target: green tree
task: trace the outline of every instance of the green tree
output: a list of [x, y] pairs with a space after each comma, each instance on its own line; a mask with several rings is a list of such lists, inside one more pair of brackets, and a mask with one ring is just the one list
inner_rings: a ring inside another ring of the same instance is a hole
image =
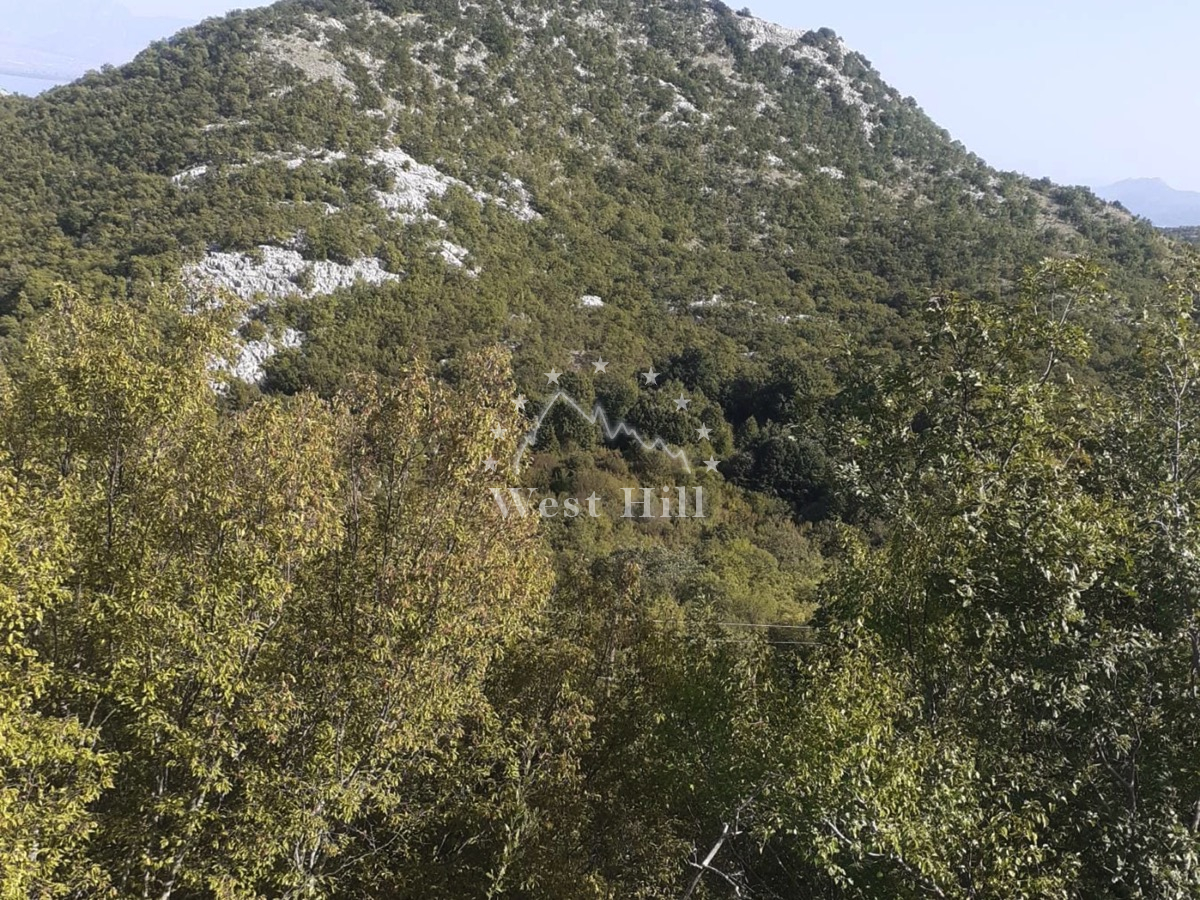
[[[207, 302], [185, 311], [171, 297], [157, 296], [141, 308], [64, 293], [31, 339], [20, 373], [5, 391], [5, 477], [25, 492], [27, 504], [57, 511], [55, 545], [7, 545], [13, 579], [5, 600], [13, 663], [30, 671], [20, 693], [7, 675], [4, 728], [39, 750], [12, 771], [28, 776], [5, 800], [13, 829], [41, 813], [56, 835], [11, 874], [14, 890], [54, 878], [68, 852], [85, 872], [91, 863], [121, 894], [245, 896], [336, 893], [343, 884], [370, 890], [385, 849], [402, 843], [426, 814], [410, 793], [433, 778], [443, 791], [472, 772], [459, 766], [477, 724], [491, 717], [483, 682], [492, 663], [535, 622], [548, 582], [533, 520], [504, 521], [480, 477], [498, 424], [516, 432], [506, 360], [493, 354], [476, 359], [470, 379], [453, 390], [414, 370], [390, 387], [366, 380], [338, 400], [266, 399], [230, 416], [221, 415], [211, 362], [226, 351], [233, 313]], [[98, 762], [119, 761], [108, 782]]]

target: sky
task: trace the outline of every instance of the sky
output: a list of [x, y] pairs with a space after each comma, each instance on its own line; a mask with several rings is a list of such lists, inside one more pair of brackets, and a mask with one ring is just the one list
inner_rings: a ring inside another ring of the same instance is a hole
[[[1178, 189], [1200, 190], [1200, 92], [1200, 56], [1194, 48], [1200, 29], [1200, 4], [1193, 0], [940, 0], [760, 0], [748, 4], [755, 15], [796, 28], [832, 27], [902, 93], [913, 97], [932, 118], [991, 165], [1069, 184], [1103, 185], [1131, 177], [1161, 177]], [[0, 0], [0, 87], [32, 94], [49, 83], [15, 76], [23, 65], [44, 76], [59, 76], [106, 62], [120, 64], [154, 36], [165, 36], [184, 25], [254, 1], [203, 0]], [[740, 9], [748, 0], [729, 0]]]

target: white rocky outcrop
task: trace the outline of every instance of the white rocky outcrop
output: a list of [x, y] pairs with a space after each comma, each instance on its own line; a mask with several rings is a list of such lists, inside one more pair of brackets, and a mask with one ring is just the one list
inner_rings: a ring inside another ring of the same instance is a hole
[[347, 154], [342, 151], [319, 150], [315, 151], [301, 147], [298, 151], [300, 155], [292, 156], [283, 155], [279, 156], [262, 155], [255, 161], [281, 161], [287, 169], [292, 170], [298, 168], [307, 162], [314, 162], [319, 164], [328, 165], [346, 159]]
[[300, 34], [269, 36], [263, 40], [262, 47], [276, 62], [298, 68], [309, 81], [329, 80], [338, 88], [354, 97], [358, 93], [353, 82], [347, 75], [343, 63], [328, 49], [329, 39], [326, 33], [330, 30], [344, 31], [346, 26], [335, 18], [318, 16], [310, 13], [305, 16], [305, 26], [316, 33], [316, 38], [312, 39]]
[[375, 198], [380, 206], [401, 218], [411, 217], [429, 219], [434, 217], [424, 215], [432, 198], [442, 198], [451, 187], [459, 186], [481, 204], [490, 201], [507, 210], [523, 222], [541, 217], [530, 205], [528, 191], [520, 180], [510, 177], [507, 182], [518, 198], [513, 202], [475, 189], [462, 180], [441, 171], [434, 166], [422, 163], [399, 147], [376, 149], [367, 160], [385, 166], [393, 176], [394, 182], [389, 191], [375, 190]]
[[439, 253], [443, 260], [449, 265], [459, 268], [465, 266], [466, 260], [469, 255], [468, 250], [447, 240], [442, 240], [439, 244]]
[[798, 43], [806, 33], [804, 30], [786, 27], [765, 20], [750, 16], [739, 16], [737, 21], [742, 32], [745, 36], [752, 52], [766, 45], [773, 45], [781, 48], [790, 47]]
[[[288, 170], [294, 170], [307, 163], [315, 163], [321, 165], [329, 165], [335, 162], [346, 159], [347, 155], [344, 151], [315, 150], [299, 146], [289, 152], [256, 153], [249, 163], [233, 163], [226, 166], [227, 171], [243, 169], [250, 165], [266, 163], [282, 163]], [[210, 170], [210, 163], [197, 165], [171, 176], [171, 182], [181, 185], [202, 177]]]
[[[766, 45], [772, 45], [784, 50], [784, 59], [799, 57], [812, 63], [822, 73], [817, 87], [835, 89], [846, 104], [856, 109], [860, 115], [864, 132], [869, 139], [878, 125], [872, 120], [875, 110], [837, 64], [832, 63], [824, 51], [817, 47], [800, 43], [807, 32], [778, 25], [758, 18], [739, 16], [737, 21], [752, 51]], [[839, 38], [837, 42], [838, 51], [844, 55], [851, 51]]]
[[242, 120], [235, 121], [217, 122], [207, 124], [202, 127], [202, 131], [206, 133], [236, 127], [244, 127], [251, 124], [249, 120]]
[[427, 210], [431, 198], [442, 198], [452, 186], [461, 186], [482, 203], [486, 196], [469, 188], [464, 182], [442, 172], [433, 166], [421, 163], [400, 148], [376, 149], [368, 158], [369, 162], [381, 164], [389, 170], [394, 180], [389, 191], [375, 190], [374, 195], [377, 203], [388, 212], [418, 216]]
[[208, 166], [203, 164], [195, 166], [171, 176], [170, 181], [175, 184], [179, 184], [199, 178], [205, 175], [208, 170]]
[[502, 199], [498, 201], [511, 213], [521, 221], [528, 222], [540, 219], [541, 215], [532, 207], [532, 196], [522, 180], [512, 176], [506, 176], [505, 183], [508, 188], [517, 197], [515, 202]]
[[303, 342], [303, 333], [289, 327], [277, 335], [270, 334], [264, 339], [243, 341], [238, 358], [227, 362], [221, 367], [237, 378], [252, 384], [260, 383], [265, 375], [264, 364], [281, 349], [298, 348]]
[[289, 296], [314, 297], [351, 286], [360, 281], [377, 284], [398, 280], [398, 276], [385, 270], [377, 258], [360, 258], [347, 265], [326, 260], [316, 261], [305, 260], [298, 251], [263, 245], [254, 256], [236, 252], [209, 252], [200, 262], [184, 267], [184, 278], [231, 292], [247, 300], [259, 298], [278, 299]]

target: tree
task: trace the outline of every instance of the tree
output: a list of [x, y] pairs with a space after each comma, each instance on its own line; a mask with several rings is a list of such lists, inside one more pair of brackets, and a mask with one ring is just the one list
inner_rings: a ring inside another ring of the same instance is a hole
[[97, 730], [75, 716], [46, 708], [46, 699], [62, 676], [33, 646], [56, 606], [70, 602], [70, 597], [55, 577], [65, 564], [63, 501], [47, 503], [44, 497], [31, 496], [7, 473], [0, 489], [0, 627], [6, 639], [0, 649], [0, 847], [0, 897], [59, 896], [96, 888], [104, 883], [88, 865], [82, 851], [96, 824], [89, 807], [111, 783], [112, 757], [96, 749]]
[[[1091, 895], [1188, 897], [1198, 884], [1193, 775], [1176, 754], [1190, 752], [1194, 707], [1189, 692], [1189, 615], [1168, 597], [1179, 578], [1165, 575], [1166, 545], [1153, 536], [1179, 493], [1169, 448], [1189, 446], [1191, 418], [1158, 412], [1191, 408], [1165, 401], [1180, 394], [1192, 367], [1187, 308], [1147, 329], [1171, 339], [1145, 341], [1143, 365], [1160, 377], [1144, 379], [1139, 394], [1119, 396], [1087, 386], [1071, 376], [1092, 350], [1078, 317], [1105, 296], [1098, 272], [1081, 261], [1050, 263], [1031, 273], [1018, 304], [1001, 314], [979, 303], [951, 297], [935, 307], [935, 324], [918, 360], [878, 388], [878, 404], [846, 434], [854, 449], [849, 475], [866, 503], [862, 514], [887, 523], [881, 545], [852, 557], [851, 578], [825, 610], [831, 622], [860, 622], [886, 669], [903, 676], [913, 713], [893, 725], [952, 759], [926, 787], [929, 806], [959, 826], [939, 840], [937, 891], [946, 896], [1064, 896], [1071, 884]], [[929, 876], [928, 858], [919, 850], [901, 864]]]
[[[208, 302], [187, 309], [161, 294], [140, 308], [65, 294], [31, 340], [19, 374], [5, 392], [5, 477], [26, 504], [56, 511], [57, 539], [43, 551], [27, 540], [8, 549], [15, 596], [4, 594], [13, 660], [36, 676], [16, 695], [7, 684], [4, 728], [43, 748], [29, 759], [27, 786], [6, 797], [14, 829], [39, 812], [62, 827], [57, 841], [9, 879], [15, 886], [51, 879], [68, 849], [84, 872], [92, 863], [120, 894], [254, 896], [337, 892], [339, 884], [367, 887], [425, 815], [411, 799], [430, 779], [444, 787], [471, 775], [458, 764], [490, 714], [483, 683], [491, 664], [535, 622], [548, 583], [533, 521], [504, 521], [479, 476], [498, 424], [516, 433], [505, 359], [492, 353], [476, 358], [463, 384], [453, 390], [414, 370], [391, 386], [367, 380], [336, 400], [270, 398], [223, 417], [210, 363], [227, 345], [232, 313]], [[109, 781], [100, 763], [120, 760]]]

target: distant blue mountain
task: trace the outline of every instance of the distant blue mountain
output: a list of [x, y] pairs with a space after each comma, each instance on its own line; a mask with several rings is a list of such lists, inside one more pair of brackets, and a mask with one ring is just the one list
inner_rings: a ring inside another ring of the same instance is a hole
[[1109, 186], [1094, 189], [1097, 195], [1107, 200], [1119, 202], [1131, 212], [1148, 219], [1158, 227], [1200, 226], [1200, 192], [1176, 190], [1159, 178], [1142, 178], [1125, 180]]
[[167, 37], [191, 23], [182, 19], [137, 16], [113, 0], [58, 0], [53, 26], [47, 26], [46, 17], [37, 15], [34, 3], [23, 4], [4, 14], [0, 40], [0, 89], [29, 94], [76, 79], [90, 69], [95, 69], [106, 63], [120, 64], [131, 59], [151, 41]]

